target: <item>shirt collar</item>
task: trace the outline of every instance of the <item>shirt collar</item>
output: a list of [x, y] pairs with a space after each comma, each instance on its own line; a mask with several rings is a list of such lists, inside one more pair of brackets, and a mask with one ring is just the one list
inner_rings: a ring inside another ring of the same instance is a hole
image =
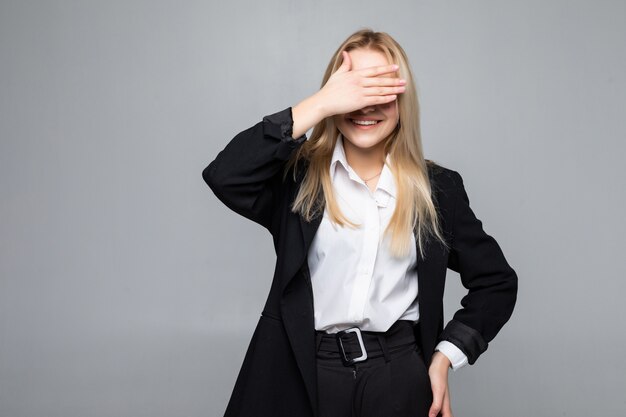
[[[331, 180], [334, 182], [337, 171], [337, 165], [341, 165], [345, 170], [351, 179], [358, 182], [364, 182], [348, 164], [343, 143], [343, 135], [340, 133], [336, 141], [330, 165], [330, 172]], [[383, 166], [381, 174], [377, 184], [377, 189], [381, 189], [385, 191], [393, 197], [396, 198], [396, 187], [392, 172], [389, 167], [391, 164], [391, 157], [388, 153], [386, 157], [386, 162]]]

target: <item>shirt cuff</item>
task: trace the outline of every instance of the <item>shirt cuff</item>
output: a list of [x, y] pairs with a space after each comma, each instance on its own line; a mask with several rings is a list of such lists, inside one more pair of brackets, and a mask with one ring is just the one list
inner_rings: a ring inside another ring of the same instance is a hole
[[450, 342], [445, 340], [439, 342], [434, 350], [442, 353], [450, 360], [453, 371], [456, 371], [464, 366], [468, 364], [468, 358], [457, 346]]

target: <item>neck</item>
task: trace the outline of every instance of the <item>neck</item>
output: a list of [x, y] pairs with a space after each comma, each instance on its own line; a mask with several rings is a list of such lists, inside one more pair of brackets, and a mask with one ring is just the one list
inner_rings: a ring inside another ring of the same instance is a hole
[[368, 149], [363, 149], [355, 146], [345, 139], [343, 143], [346, 157], [348, 163], [357, 174], [362, 178], [370, 178], [381, 172], [385, 162], [384, 145], [384, 141]]

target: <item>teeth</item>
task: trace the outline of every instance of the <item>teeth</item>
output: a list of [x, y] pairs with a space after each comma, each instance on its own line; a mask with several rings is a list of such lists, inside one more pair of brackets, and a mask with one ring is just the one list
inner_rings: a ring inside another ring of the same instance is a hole
[[373, 125], [379, 122], [377, 121], [360, 121], [352, 119], [352, 122], [359, 125]]

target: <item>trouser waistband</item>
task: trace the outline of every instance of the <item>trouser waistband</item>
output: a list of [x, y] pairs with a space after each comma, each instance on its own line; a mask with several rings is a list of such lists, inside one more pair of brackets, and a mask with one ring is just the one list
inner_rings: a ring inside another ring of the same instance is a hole
[[[372, 358], [384, 356], [387, 363], [391, 360], [390, 349], [400, 346], [417, 344], [417, 340], [416, 335], [419, 335], [419, 321], [416, 325], [412, 320], [398, 320], [385, 332], [379, 332], [360, 330], [360, 333], [367, 356], [367, 358]], [[363, 354], [359, 340], [356, 332], [346, 332], [341, 335], [341, 346], [338, 340], [337, 333], [327, 333], [324, 331], [316, 331], [316, 347], [318, 351], [339, 353], [345, 359], [359, 357]], [[342, 346], [345, 353], [345, 356], [342, 351]], [[345, 361], [343, 365], [348, 365]]]

